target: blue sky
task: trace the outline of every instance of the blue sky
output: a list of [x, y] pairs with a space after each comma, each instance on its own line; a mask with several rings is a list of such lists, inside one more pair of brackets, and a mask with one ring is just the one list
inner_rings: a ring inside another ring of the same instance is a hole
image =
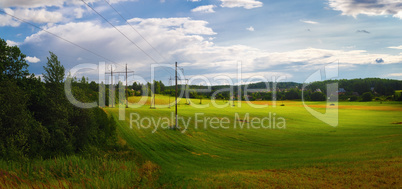
[[[117, 63], [116, 70], [121, 71], [126, 63], [131, 70], [146, 81], [151, 79], [151, 65], [160, 64], [172, 64], [176, 61], [184, 68], [186, 77], [204, 77], [212, 80], [217, 77], [236, 78], [238, 62], [242, 65], [242, 83], [250, 82], [249, 78], [259, 76], [272, 80], [273, 76], [285, 78], [285, 81], [303, 82], [313, 73], [331, 62], [339, 62], [338, 79], [374, 77], [397, 79], [402, 80], [402, 1], [381, 0], [360, 1], [354, 0], [317, 0], [295, 1], [288, 0], [276, 1], [242, 0], [115, 0], [109, 1], [111, 7], [103, 0], [84, 0], [116, 27], [119, 31], [114, 28], [80, 0], [2, 0], [0, 4], [0, 27], [0, 37], [6, 40], [9, 45], [18, 45], [27, 56], [31, 72], [40, 75], [50, 50], [57, 55], [67, 70], [84, 63], [96, 63], [104, 61], [108, 64]], [[156, 68], [155, 79], [165, 81], [175, 72], [169, 68]], [[91, 51], [86, 51], [32, 26], [14, 19], [10, 15], [23, 19], [49, 32]], [[98, 79], [96, 70], [82, 70], [77, 76], [85, 75], [94, 80]], [[130, 24], [121, 18], [120, 14], [128, 20]], [[228, 83], [222, 80], [215, 83]], [[119, 13], [115, 12], [112, 7], [116, 9]], [[235, 84], [241, 81], [234, 80]]]

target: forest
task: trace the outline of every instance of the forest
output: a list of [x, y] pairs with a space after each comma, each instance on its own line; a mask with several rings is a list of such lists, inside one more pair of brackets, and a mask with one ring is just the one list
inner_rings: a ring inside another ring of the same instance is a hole
[[[0, 41], [0, 102], [1, 106], [0, 113], [0, 159], [7, 160], [24, 161], [36, 158], [51, 158], [73, 154], [90, 153], [94, 150], [102, 150], [115, 147], [116, 141], [116, 121], [105, 113], [101, 108], [83, 109], [73, 106], [66, 98], [64, 90], [65, 69], [58, 59], [56, 55], [50, 52], [47, 61], [46, 66], [44, 66], [43, 81], [28, 71], [28, 65], [25, 59], [26, 55], [23, 54], [17, 46], [10, 47], [2, 38]], [[72, 77], [72, 91], [76, 99], [83, 102], [87, 102], [91, 101], [90, 97], [97, 99], [97, 87], [93, 83], [89, 84], [84, 78], [80, 81]]]

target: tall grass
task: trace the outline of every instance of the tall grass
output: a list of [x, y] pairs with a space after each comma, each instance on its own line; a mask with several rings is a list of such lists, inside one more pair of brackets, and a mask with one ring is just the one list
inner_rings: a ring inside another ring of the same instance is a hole
[[148, 160], [139, 167], [134, 160], [124, 160], [104, 158], [103, 157], [85, 158], [77, 156], [70, 156], [45, 160], [35, 160], [25, 163], [9, 161], [0, 161], [0, 188], [48, 188], [46, 187], [55, 188], [126, 188], [151, 187], [155, 185], [158, 177], [159, 167]]

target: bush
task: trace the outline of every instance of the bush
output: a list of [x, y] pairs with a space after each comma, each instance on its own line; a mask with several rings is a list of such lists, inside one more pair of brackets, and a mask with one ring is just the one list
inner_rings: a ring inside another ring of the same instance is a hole
[[373, 96], [372, 96], [371, 92], [367, 92], [363, 93], [362, 97], [362, 101], [372, 101]]
[[357, 101], [358, 99], [358, 97], [356, 96], [351, 96], [350, 99], [350, 101]]

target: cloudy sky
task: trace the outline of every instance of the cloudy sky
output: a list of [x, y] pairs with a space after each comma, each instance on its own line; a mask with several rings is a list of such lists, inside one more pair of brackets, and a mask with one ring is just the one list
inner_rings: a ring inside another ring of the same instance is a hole
[[[115, 71], [123, 71], [125, 63], [139, 77], [149, 80], [151, 76], [150, 69], [152, 64], [167, 64], [172, 65], [177, 61], [187, 77], [200, 76], [211, 78], [216, 76], [236, 78], [238, 64], [241, 63], [243, 82], [247, 82], [247, 78], [260, 75], [271, 81], [273, 76], [285, 78], [285, 81], [303, 82], [313, 73], [330, 63], [339, 62], [339, 79], [374, 77], [397, 79], [402, 79], [402, 0], [307, 0], [303, 1], [285, 0], [276, 1], [248, 0], [29, 0], [0, 0], [0, 36], [10, 45], [18, 45], [27, 56], [31, 72], [40, 75], [51, 51], [57, 55], [67, 70], [84, 63], [93, 63], [104, 62], [108, 64], [115, 63]], [[170, 68], [156, 68], [155, 79], [165, 81], [175, 72]], [[93, 80], [97, 79], [95, 72], [88, 70], [84, 73]]]

